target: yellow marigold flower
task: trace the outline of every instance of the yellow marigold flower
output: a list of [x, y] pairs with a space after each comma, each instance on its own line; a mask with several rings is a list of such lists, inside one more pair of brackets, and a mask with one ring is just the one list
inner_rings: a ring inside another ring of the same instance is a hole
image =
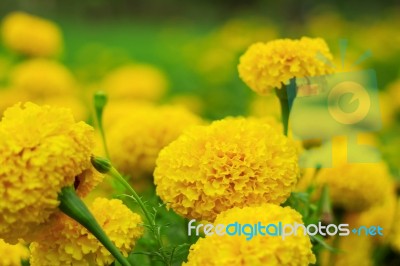
[[376, 236], [372, 237], [372, 241], [379, 243], [383, 243], [387, 241], [392, 235], [392, 231], [395, 224], [396, 204], [397, 198], [396, 194], [394, 190], [394, 186], [393, 186], [385, 193], [383, 201], [379, 204], [377, 204], [366, 211], [359, 213], [348, 213], [346, 219], [352, 228], [362, 226], [370, 227], [373, 226], [380, 226], [383, 230], [384, 233], [383, 236]]
[[[231, 236], [227, 235], [219, 236], [215, 234], [199, 239], [197, 243], [192, 246], [188, 258], [188, 262], [183, 264], [187, 266], [218, 265], [218, 266], [239, 265], [250, 265], [248, 266], [265, 265], [275, 266], [282, 265], [308, 265], [315, 262], [315, 257], [312, 251], [312, 245], [308, 236], [304, 235], [301, 228], [299, 228], [298, 234], [286, 237], [283, 241], [282, 236], [266, 236], [256, 235], [250, 240], [246, 240], [246, 236], [242, 235]], [[240, 224], [256, 224], [260, 222], [263, 224], [278, 223], [280, 222], [290, 224], [298, 223], [303, 224], [301, 216], [299, 213], [289, 207], [283, 207], [272, 204], [267, 204], [257, 207], [233, 208], [218, 215], [214, 223], [227, 225], [236, 222]]]
[[12, 86], [29, 94], [32, 99], [39, 99], [52, 96], [68, 95], [73, 93], [75, 86], [75, 81], [71, 72], [63, 65], [55, 61], [42, 58], [38, 58], [25, 61], [14, 68], [11, 74], [10, 81]]
[[334, 253], [326, 251], [323, 252], [319, 255], [321, 256], [318, 260], [321, 266], [327, 266], [350, 266], [354, 265], [367, 266], [373, 266], [374, 264], [371, 255], [373, 252], [373, 246], [372, 237], [364, 235], [351, 234], [345, 237], [341, 237], [338, 239], [338, 243], [336, 247], [340, 252]]
[[[30, 245], [31, 253], [31, 257], [30, 262], [32, 266], [82, 265], [81, 266], [97, 265], [101, 266], [105, 265], [109, 265], [115, 260], [112, 256], [100, 242], [90, 233], [83, 227], [75, 221], [63, 214], [59, 214], [39, 236], [37, 240]], [[134, 247], [137, 239], [141, 237], [143, 233], [142, 221], [139, 215], [131, 212], [120, 200], [113, 199], [97, 198], [93, 203], [90, 209], [92, 213], [98, 222], [110, 239], [123, 254], [126, 257]]]
[[[330, 196], [334, 205], [349, 211], [364, 211], [384, 201], [386, 193], [393, 187], [392, 179], [386, 164], [380, 160], [375, 151], [361, 145], [355, 145], [347, 142], [338, 137], [334, 142], [325, 144], [317, 149], [309, 151], [308, 160], [312, 161], [315, 166], [320, 165], [322, 168], [316, 173], [309, 173], [305, 175], [305, 180], [301, 181], [303, 189], [308, 184], [314, 183], [319, 189], [326, 184], [329, 188]], [[333, 164], [327, 164], [331, 155], [333, 159]], [[377, 161], [372, 163], [356, 163], [359, 162], [369, 162], [371, 161]]]
[[238, 67], [240, 78], [254, 91], [262, 95], [267, 95], [275, 88], [281, 89], [283, 85], [288, 83], [290, 79], [294, 78], [310, 76], [316, 76], [326, 74], [332, 72], [331, 68], [324, 60], [320, 58], [319, 54], [323, 55], [326, 59], [330, 60], [333, 58], [325, 41], [320, 38], [313, 38], [302, 37], [300, 40], [280, 39], [264, 43], [259, 42], [251, 45], [245, 53], [240, 59], [240, 63]]
[[400, 253], [400, 222], [399, 224], [400, 216], [400, 199], [398, 199], [397, 204], [395, 218], [394, 222], [395, 221], [393, 229], [393, 232], [391, 236], [391, 240], [390, 242], [392, 247], [399, 253]]
[[[132, 177], [136, 177], [152, 173], [154, 171], [155, 163], [159, 151], [180, 135], [187, 127], [200, 124], [202, 122], [200, 118], [183, 108], [174, 106], [151, 107], [150, 105], [137, 105], [137, 108], [130, 108], [125, 110], [125, 114], [115, 119], [111, 126], [106, 128], [107, 142], [111, 159], [117, 168], [123, 173]], [[121, 112], [117, 107], [116, 113]]]
[[273, 126], [256, 119], [233, 118], [213, 122], [210, 126], [201, 126], [193, 127], [184, 132], [179, 138], [161, 151], [157, 160], [154, 175], [154, 180], [157, 187], [157, 193], [165, 203], [177, 213], [185, 217], [201, 220], [213, 221], [218, 214], [233, 207], [254, 206], [263, 203], [270, 203], [279, 204], [285, 201], [290, 194], [297, 181], [298, 173], [297, 154], [295, 146]]
[[15, 243], [20, 238], [27, 240], [31, 237], [41, 224], [45, 223], [48, 219], [57, 209], [59, 203], [58, 194], [62, 187], [70, 185], [76, 185], [78, 195], [85, 196], [95, 185], [101, 181], [101, 177], [93, 168], [90, 161], [92, 147], [94, 143], [94, 137], [93, 128], [82, 122], [76, 123], [72, 115], [67, 109], [57, 108], [52, 108], [48, 106], [41, 107], [31, 103], [27, 103], [23, 105], [18, 104], [6, 110], [0, 123], [0, 198], [0, 237], [11, 243]]
[[2, 26], [2, 35], [5, 46], [17, 52], [31, 56], [53, 56], [60, 53], [62, 44], [62, 36], [59, 27], [54, 23], [48, 20], [22, 12], [12, 12], [4, 18]]
[[29, 257], [29, 252], [28, 250], [24, 245], [20, 244], [12, 245], [4, 242], [4, 240], [0, 239], [0, 265], [3, 266], [20, 266], [21, 264], [21, 260], [28, 259]]
[[116, 69], [106, 76], [103, 82], [102, 87], [109, 95], [111, 99], [128, 99], [126, 98], [137, 100], [157, 100], [161, 98], [167, 89], [168, 83], [166, 76], [163, 72], [154, 66], [142, 64], [132, 64], [130, 65], [126, 65]]

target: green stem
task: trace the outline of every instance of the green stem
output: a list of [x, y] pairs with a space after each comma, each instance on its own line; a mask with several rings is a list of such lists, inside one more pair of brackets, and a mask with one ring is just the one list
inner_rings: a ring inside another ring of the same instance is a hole
[[[285, 86], [285, 85], [280, 89], [275, 89], [276, 94], [279, 99], [281, 108], [281, 112], [283, 127], [283, 132], [286, 137], [288, 134], [288, 125], [292, 102], [290, 101], [293, 101], [295, 96], [296, 96], [295, 80], [293, 78], [290, 82], [289, 86]], [[289, 98], [288, 89], [292, 95], [291, 94]]]
[[104, 109], [106, 105], [108, 100], [106, 95], [103, 91], [99, 91], [95, 93], [93, 97], [95, 110], [97, 124], [99, 129], [105, 154], [108, 159], [110, 158], [108, 149], [107, 147], [105, 133], [103, 125], [103, 120], [102, 118]]
[[149, 224], [154, 237], [157, 241], [161, 254], [166, 265], [170, 265], [168, 258], [164, 251], [163, 245], [159, 228], [157, 226], [155, 219], [148, 210], [138, 194], [136, 192], [119, 172], [111, 165], [110, 161], [106, 159], [93, 156], [91, 160], [93, 165], [99, 172], [107, 174], [111, 176], [123, 186], [126, 190], [130, 192], [130, 193], [133, 198], [138, 204], [146, 218]]
[[83, 202], [77, 195], [73, 187], [64, 187], [59, 194], [58, 198], [60, 202], [59, 209], [64, 213], [79, 223], [83, 226], [90, 232], [99, 240], [121, 265], [126, 266], [132, 266], [129, 262], [122, 254], [118, 249], [111, 241], [97, 222], [96, 220]]

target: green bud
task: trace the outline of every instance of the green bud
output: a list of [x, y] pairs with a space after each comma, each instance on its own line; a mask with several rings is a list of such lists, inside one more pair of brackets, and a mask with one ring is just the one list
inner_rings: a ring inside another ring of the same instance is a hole
[[93, 156], [91, 158], [91, 162], [95, 169], [99, 172], [104, 174], [109, 173], [112, 168], [112, 166], [109, 160], [104, 158]]
[[107, 103], [108, 99], [106, 93], [102, 91], [97, 91], [94, 95], [94, 105], [97, 113], [102, 113], [104, 108]]

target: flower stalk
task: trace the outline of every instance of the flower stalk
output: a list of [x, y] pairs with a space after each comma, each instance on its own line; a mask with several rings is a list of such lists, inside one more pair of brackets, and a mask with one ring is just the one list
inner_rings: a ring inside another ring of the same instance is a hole
[[288, 134], [288, 127], [290, 114], [293, 101], [296, 96], [296, 87], [295, 80], [294, 78], [290, 80], [290, 84], [288, 86], [284, 86], [280, 89], [275, 89], [276, 94], [279, 99], [281, 108], [281, 114], [283, 126], [283, 132], [286, 137]]
[[155, 218], [149, 211], [140, 197], [137, 193], [124, 178], [112, 165], [108, 159], [93, 156], [91, 160], [93, 165], [99, 172], [110, 175], [112, 177], [118, 182], [129, 192], [132, 197], [138, 204], [147, 220], [150, 229], [154, 236], [157, 241], [160, 251], [163, 260], [166, 265], [170, 265], [168, 257], [163, 251], [164, 247], [162, 242], [159, 228], [156, 223]]
[[129, 262], [122, 254], [118, 249], [111, 241], [103, 230], [98, 223], [84, 203], [77, 195], [74, 188], [69, 186], [62, 189], [58, 196], [60, 203], [59, 208], [62, 212], [76, 221], [83, 226], [96, 237], [113, 256], [122, 266], [132, 266]]
[[109, 155], [108, 149], [106, 143], [105, 132], [103, 126], [103, 122], [102, 118], [103, 112], [108, 100], [107, 96], [104, 92], [100, 91], [99, 91], [95, 93], [93, 97], [95, 110], [97, 124], [99, 129], [103, 144], [105, 155], [106, 153], [107, 158], [110, 158]]

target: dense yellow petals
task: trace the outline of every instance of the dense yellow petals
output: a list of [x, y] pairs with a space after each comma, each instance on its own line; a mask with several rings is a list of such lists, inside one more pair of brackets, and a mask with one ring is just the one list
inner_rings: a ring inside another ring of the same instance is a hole
[[[205, 265], [212, 266], [229, 266], [233, 265], [252, 266], [262, 266], [266, 265], [273, 266], [289, 265], [293, 266], [300, 265], [308, 265], [315, 262], [315, 257], [311, 249], [312, 247], [309, 237], [298, 231], [298, 234], [289, 236], [283, 240], [280, 236], [267, 236], [256, 235], [250, 240], [246, 240], [246, 236], [242, 235], [231, 236], [226, 234], [221, 237], [215, 234], [201, 238], [191, 248], [186, 266], [201, 266]], [[226, 225], [236, 222], [240, 224], [256, 224], [260, 222], [265, 225], [272, 223], [292, 224], [296, 223], [303, 224], [301, 216], [297, 211], [288, 207], [283, 207], [272, 204], [265, 204], [258, 207], [254, 207], [234, 208], [220, 214], [216, 217], [215, 224], [222, 224]]]
[[177, 213], [185, 217], [201, 220], [213, 221], [217, 214], [233, 207], [254, 206], [263, 203], [271, 203], [280, 204], [288, 198], [297, 181], [298, 174], [297, 153], [294, 144], [290, 141], [273, 126], [257, 119], [229, 118], [217, 121], [208, 126], [199, 126], [190, 128], [175, 141], [161, 151], [157, 160], [154, 176], [157, 187], [157, 193], [165, 203]]
[[60, 108], [52, 108], [48, 106], [41, 107], [31, 103], [27, 103], [23, 105], [18, 104], [6, 110], [0, 124], [0, 237], [9, 242], [17, 242], [18, 238], [29, 239], [35, 231], [39, 225], [43, 224], [57, 209], [59, 203], [58, 194], [62, 187], [75, 185], [78, 195], [85, 196], [95, 185], [101, 181], [101, 177], [93, 168], [90, 161], [94, 140], [93, 128], [82, 122], [76, 123], [69, 110]]
[[[78, 223], [63, 214], [59, 214], [58, 216], [51, 220], [48, 227], [39, 236], [36, 242], [31, 243], [31, 257], [30, 262], [32, 266], [73, 266], [80, 265], [84, 266], [97, 265], [102, 266], [111, 264], [114, 260], [112, 256], [100, 242], [90, 233]], [[119, 200], [114, 199], [110, 200], [103, 198], [96, 198], [93, 203], [90, 210], [98, 222], [110, 239], [123, 254], [124, 256], [128, 255], [135, 245], [137, 239], [142, 236], [144, 227], [141, 225], [142, 221], [140, 216], [134, 213]]]

